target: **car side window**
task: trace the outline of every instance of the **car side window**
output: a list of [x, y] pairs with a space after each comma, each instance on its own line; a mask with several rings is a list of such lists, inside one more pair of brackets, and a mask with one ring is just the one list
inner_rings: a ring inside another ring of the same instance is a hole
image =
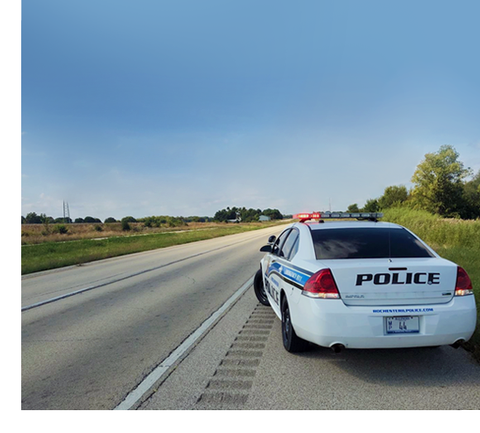
[[298, 240], [299, 234], [298, 230], [294, 229], [293, 228], [291, 232], [285, 241], [280, 252], [279, 256], [282, 257], [286, 258], [287, 260], [291, 260], [295, 254], [298, 249]]
[[288, 229], [283, 232], [280, 235], [275, 242], [272, 248], [272, 254], [279, 255], [279, 254], [281, 250], [280, 249], [282, 246], [284, 241], [288, 235], [290, 233], [291, 229]]

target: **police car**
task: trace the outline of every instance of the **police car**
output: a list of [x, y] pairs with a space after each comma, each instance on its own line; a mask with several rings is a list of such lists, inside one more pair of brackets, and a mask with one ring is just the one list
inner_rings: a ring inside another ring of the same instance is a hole
[[[303, 351], [309, 343], [332, 348], [336, 353], [344, 348], [396, 348], [450, 345], [457, 347], [472, 336], [476, 325], [476, 308], [471, 281], [465, 270], [440, 256], [414, 234], [400, 225], [378, 221], [382, 213], [312, 213], [293, 215], [301, 221], [287, 227], [278, 237], [270, 236], [269, 243], [259, 250], [266, 253], [254, 278], [254, 287], [258, 300], [265, 305], [270, 305], [282, 322], [282, 336], [285, 349], [290, 352]], [[319, 222], [306, 222], [314, 218]], [[343, 221], [356, 218], [360, 221]]]

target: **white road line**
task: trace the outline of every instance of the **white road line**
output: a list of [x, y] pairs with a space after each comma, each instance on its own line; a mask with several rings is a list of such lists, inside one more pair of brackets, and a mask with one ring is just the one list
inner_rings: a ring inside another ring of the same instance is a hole
[[185, 340], [142, 381], [114, 410], [128, 410], [134, 407], [151, 388], [169, 372], [170, 368], [192, 348], [198, 340], [202, 338], [211, 327], [253, 284], [254, 276], [253, 276], [239, 289], [215, 312], [198, 328]]

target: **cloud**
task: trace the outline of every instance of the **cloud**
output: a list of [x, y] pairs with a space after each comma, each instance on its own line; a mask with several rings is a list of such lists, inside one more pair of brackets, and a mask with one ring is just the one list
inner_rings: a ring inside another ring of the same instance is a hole
[[63, 201], [56, 198], [48, 195], [42, 192], [36, 197], [32, 198], [28, 196], [21, 197], [22, 203], [22, 215], [26, 216], [25, 215], [30, 212], [36, 212], [38, 215], [43, 213], [49, 216], [57, 217], [63, 215]]

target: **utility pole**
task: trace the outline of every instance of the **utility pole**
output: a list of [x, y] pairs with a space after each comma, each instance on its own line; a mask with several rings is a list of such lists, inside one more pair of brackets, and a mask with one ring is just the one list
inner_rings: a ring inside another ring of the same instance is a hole
[[68, 202], [63, 201], [63, 217], [64, 223], [67, 223], [67, 217], [68, 219], [68, 223], [70, 220], [70, 215]]

